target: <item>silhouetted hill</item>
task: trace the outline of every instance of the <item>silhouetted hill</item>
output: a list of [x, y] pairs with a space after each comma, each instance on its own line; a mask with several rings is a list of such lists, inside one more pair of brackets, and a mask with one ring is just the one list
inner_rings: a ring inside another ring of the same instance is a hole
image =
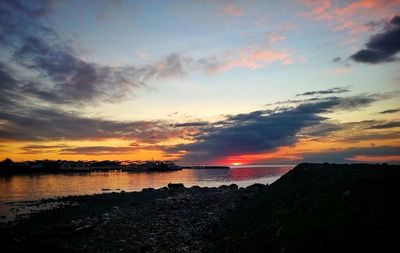
[[222, 252], [378, 252], [389, 252], [390, 248], [397, 247], [400, 224], [400, 204], [399, 200], [400, 186], [400, 166], [356, 164], [345, 165], [325, 164], [300, 164], [269, 187], [259, 193], [255, 201], [249, 202], [233, 215], [225, 225], [223, 230], [218, 232], [213, 239], [216, 244], [215, 251]]

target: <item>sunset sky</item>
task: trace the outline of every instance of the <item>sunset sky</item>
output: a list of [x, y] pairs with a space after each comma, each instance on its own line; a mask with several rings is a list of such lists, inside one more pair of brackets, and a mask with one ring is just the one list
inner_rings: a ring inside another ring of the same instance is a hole
[[151, 159], [174, 160], [181, 164], [295, 164], [301, 162], [379, 162], [400, 163], [400, 0], [369, 0], [347, 1], [322, 0], [242, 1], [122, 1], [115, 0], [59, 1], [48, 0], [38, 1], [0, 0], [0, 159], [9, 158], [17, 161], [41, 159], [92, 160], [138, 160]]

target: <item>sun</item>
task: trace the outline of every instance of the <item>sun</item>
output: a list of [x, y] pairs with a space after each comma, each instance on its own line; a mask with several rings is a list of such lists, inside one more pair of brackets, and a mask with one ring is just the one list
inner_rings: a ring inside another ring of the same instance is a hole
[[237, 166], [242, 165], [242, 163], [238, 162], [234, 162], [230, 165]]

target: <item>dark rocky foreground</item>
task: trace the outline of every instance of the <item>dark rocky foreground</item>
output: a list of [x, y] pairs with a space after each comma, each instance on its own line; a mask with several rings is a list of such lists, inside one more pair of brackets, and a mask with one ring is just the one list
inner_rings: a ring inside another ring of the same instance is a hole
[[175, 185], [156, 190], [148, 189], [141, 192], [103, 194], [91, 196], [70, 197], [48, 201], [74, 204], [36, 214], [15, 224], [0, 227], [0, 247], [2, 252], [36, 252], [47, 251], [70, 252], [335, 252], [349, 251], [362, 252], [383, 252], [396, 244], [400, 227], [400, 166], [376, 165], [351, 165], [301, 164], [270, 186], [256, 185], [241, 190], [234, 185], [215, 188], [202, 188], [198, 187], [186, 188]]

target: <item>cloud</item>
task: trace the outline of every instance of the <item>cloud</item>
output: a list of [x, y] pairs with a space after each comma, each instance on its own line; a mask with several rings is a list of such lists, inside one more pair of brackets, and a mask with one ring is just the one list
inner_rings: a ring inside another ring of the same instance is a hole
[[343, 129], [343, 126], [339, 124], [335, 124], [327, 122], [321, 122], [320, 124], [314, 125], [307, 127], [303, 128], [301, 132], [299, 132], [303, 135], [315, 137], [322, 137], [326, 136], [332, 132], [334, 132]]
[[291, 53], [271, 48], [265, 45], [260, 45], [258, 46], [250, 46], [238, 49], [238, 50], [227, 53], [219, 57], [208, 58], [203, 60], [202, 64], [206, 73], [218, 73], [228, 71], [232, 69], [239, 68], [257, 69], [273, 63], [280, 63], [286, 65], [294, 63], [294, 60]]
[[[0, 26], [1, 36], [0, 43], [11, 53], [11, 59], [5, 59], [0, 63], [3, 70], [1, 78], [6, 78], [7, 71], [14, 68], [19, 70], [8, 74], [8, 81], [14, 84], [1, 86], [0, 100], [9, 100], [8, 95], [22, 98], [28, 103], [42, 103], [59, 105], [76, 106], [88, 105], [104, 102], [116, 103], [127, 97], [140, 87], [151, 85], [152, 81], [174, 78], [183, 78], [190, 72], [199, 71], [211, 74], [230, 70], [236, 68], [248, 68], [253, 69], [277, 62], [284, 64], [290, 64], [294, 62], [290, 53], [284, 51], [271, 48], [265, 45], [250, 46], [217, 55], [197, 59], [177, 53], [172, 53], [162, 58], [142, 66], [127, 65], [123, 66], [111, 66], [99, 64], [88, 60], [81, 56], [79, 49], [73, 47], [69, 41], [65, 41], [53, 30], [46, 25], [46, 17], [53, 9], [56, 4], [51, 1], [41, 1], [33, 3], [16, 0], [14, 1], [1, 1], [0, 6]], [[226, 5], [225, 11], [236, 9], [231, 5]]]
[[40, 145], [34, 144], [32, 145], [27, 145], [21, 148], [23, 151], [23, 152], [19, 154], [35, 154], [50, 153], [54, 153], [59, 151], [59, 149], [68, 147], [68, 146], [63, 144], [53, 145]]
[[39, 35], [46, 35], [44, 36], [54, 35], [52, 31], [37, 21], [39, 19], [45, 16], [51, 12], [56, 1], [49, 0], [37, 1], [5, 0], [0, 2], [0, 28], [1, 34], [0, 39], [0, 43], [10, 46], [14, 44], [16, 38], [29, 33], [35, 33]]
[[[10, 52], [12, 59], [2, 59], [2, 68], [10, 69], [14, 66], [20, 70], [13, 72], [12, 80], [14, 84], [8, 86], [8, 92], [17, 91], [24, 96], [39, 99], [47, 103], [77, 105], [100, 102], [98, 101], [116, 102], [132, 93], [135, 88], [148, 85], [152, 80], [159, 79], [178, 78], [186, 75], [184, 67], [188, 65], [187, 58], [175, 53], [170, 54], [150, 64], [139, 67], [130, 65], [122, 66], [116, 66], [101, 65], [87, 60], [80, 56], [79, 50], [71, 46], [69, 41], [62, 40], [58, 34], [46, 25], [46, 17], [52, 10], [54, 6], [54, 1], [10, 1], [6, 0], [0, 2], [0, 45]], [[2, 100], [5, 93], [1, 93]]]
[[295, 107], [277, 108], [274, 110], [260, 110], [244, 114], [232, 115], [226, 116], [225, 120], [219, 122], [212, 127], [205, 129], [199, 134], [194, 136], [194, 143], [178, 145], [171, 148], [166, 149], [170, 152], [186, 152], [182, 159], [186, 161], [196, 162], [215, 161], [222, 157], [271, 151], [282, 146], [289, 146], [295, 144], [298, 139], [298, 135], [304, 128], [317, 125], [327, 120], [321, 114], [339, 110], [354, 110], [368, 105], [375, 101], [380, 99], [380, 96], [372, 96], [361, 95], [343, 98], [337, 97], [321, 98], [316, 102], [304, 103]]
[[232, 3], [228, 3], [226, 4], [217, 10], [217, 14], [218, 13], [221, 15], [232, 16], [236, 17], [244, 15], [243, 14], [243, 9], [236, 5]]
[[312, 9], [309, 13], [303, 13], [300, 15], [312, 17], [316, 20], [318, 21], [323, 20], [331, 20], [333, 17], [331, 13], [328, 11], [332, 8], [332, 4], [330, 0], [320, 0], [316, 1], [310, 0], [299, 0], [298, 2]]
[[[324, 162], [343, 163], [347, 163], [352, 162], [355, 160], [361, 161], [368, 162], [368, 157], [375, 157], [380, 156], [381, 158], [387, 156], [391, 157], [400, 155], [400, 146], [381, 146], [379, 147], [355, 147], [343, 149], [336, 149], [326, 150], [319, 152], [312, 152], [299, 154], [304, 162]], [[364, 160], [354, 158], [360, 158], [364, 157]], [[380, 158], [380, 162], [384, 161]], [[399, 160], [396, 161], [399, 162]]]
[[349, 136], [348, 138], [344, 138], [344, 141], [349, 142], [369, 141], [374, 140], [389, 140], [400, 139], [400, 133], [396, 132], [391, 132], [393, 133], [368, 133], [356, 135]]
[[123, 147], [103, 146], [90, 146], [86, 147], [65, 148], [60, 151], [61, 154], [72, 155], [114, 155], [132, 153], [138, 151], [138, 148], [134, 147]]
[[82, 116], [78, 113], [74, 112], [66, 112], [52, 108], [39, 107], [41, 108], [26, 108], [22, 111], [0, 112], [0, 117], [1, 121], [0, 128], [0, 140], [27, 141], [66, 140], [99, 140], [113, 138], [132, 140], [136, 140], [142, 143], [155, 143], [174, 138], [186, 138], [188, 134], [187, 129], [173, 128], [168, 123], [161, 121], [115, 121], [98, 118], [90, 118]]
[[14, 52], [14, 60], [23, 66], [40, 74], [41, 78], [25, 84], [24, 91], [28, 94], [33, 95], [43, 100], [55, 103], [89, 103], [97, 101], [107, 101], [112, 102], [118, 101], [131, 93], [132, 89], [138, 87], [145, 86], [154, 79], [165, 79], [177, 77], [182, 77], [186, 75], [184, 68], [186, 59], [175, 53], [169, 55], [151, 64], [140, 67], [130, 66], [132, 65], [116, 67], [103, 66], [83, 60], [76, 56], [78, 54], [72, 49], [64, 46], [56, 45], [50, 45], [44, 41], [34, 36], [30, 36], [22, 40], [23, 45]]
[[[5, 59], [1, 64], [4, 69], [19, 69], [9, 76], [14, 84], [2, 87], [5, 92], [0, 94], [0, 100], [4, 99], [6, 93], [14, 93], [26, 98], [25, 100], [30, 102], [47, 103], [74, 106], [104, 102], [118, 102], [131, 94], [139, 87], [147, 86], [156, 80], [185, 77], [189, 71], [200, 71], [208, 73], [216, 73], [236, 68], [249, 68], [253, 69], [277, 62], [284, 64], [289, 64], [293, 62], [291, 55], [287, 52], [270, 48], [264, 45], [241, 48], [215, 56], [197, 59], [177, 53], [172, 53], [160, 59], [143, 66], [126, 65], [122, 66], [111, 66], [99, 64], [88, 60], [81, 56], [78, 49], [71, 46], [69, 41], [62, 40], [58, 34], [46, 25], [46, 17], [52, 10], [54, 6], [53, 1], [25, 2], [17, 1], [2, 1], [0, 5], [0, 30], [2, 34], [0, 41], [11, 53], [13, 59]], [[225, 11], [234, 11], [233, 5], [227, 5]]]
[[351, 57], [354, 61], [373, 64], [385, 62], [389, 62], [397, 60], [396, 55], [400, 50], [400, 16], [395, 16], [385, 28], [383, 32], [375, 35], [371, 37], [369, 41], [366, 43], [365, 48], [355, 53]]
[[400, 121], [392, 121], [394, 122], [389, 122], [382, 124], [371, 126], [370, 129], [383, 129], [396, 128], [400, 127]]
[[302, 94], [298, 94], [295, 96], [311, 96], [318, 95], [335, 94], [344, 93], [349, 92], [349, 89], [346, 87], [335, 87], [333, 88], [332, 88], [324, 90], [313, 91], [301, 93]]
[[267, 42], [272, 44], [277, 42], [286, 40], [286, 36], [277, 34], [273, 32], [268, 32], [266, 35], [266, 40]]
[[338, 75], [348, 73], [353, 71], [353, 69], [349, 67], [340, 67], [338, 68], [330, 69], [326, 72], [329, 74], [334, 75]]
[[193, 122], [179, 123], [172, 125], [175, 127], [198, 127], [207, 126], [211, 123], [204, 121], [199, 121], [197, 122]]
[[[47, 145], [33, 144], [23, 147], [24, 154], [52, 153], [71, 154], [103, 155], [107, 154], [132, 153], [140, 149], [162, 150], [167, 156], [180, 157], [186, 162], [212, 162], [225, 157], [246, 154], [269, 152], [283, 146], [290, 146], [296, 144], [301, 137], [308, 136], [327, 136], [331, 132], [354, 128], [348, 123], [344, 126], [340, 124], [331, 124], [323, 114], [332, 112], [354, 110], [365, 107], [374, 102], [388, 97], [384, 95], [371, 94], [346, 97], [325, 97], [301, 101], [295, 106], [278, 107], [274, 109], [261, 110], [233, 115], [226, 115], [223, 120], [215, 122], [198, 121], [172, 124], [165, 121], [116, 121], [99, 118], [89, 118], [72, 111], [68, 112], [47, 107], [17, 108], [8, 112], [0, 112], [0, 141], [57, 141], [80, 140], [94, 140], [99, 141], [112, 138], [133, 141], [132, 145], [121, 147], [99, 145], [86, 147], [63, 146], [65, 144]], [[381, 122], [369, 120], [366, 124], [356, 123], [361, 127], [383, 129]], [[162, 144], [172, 140], [181, 139], [185, 144], [179, 144], [174, 146]], [[366, 139], [370, 139], [374, 136], [367, 136]]]
[[385, 110], [378, 113], [382, 114], [389, 114], [393, 113], [400, 112], [400, 109], [388, 109], [390, 110]]
[[382, 24], [382, 20], [385, 20], [389, 16], [395, 15], [399, 10], [400, 4], [400, 0], [388, 0], [384, 1], [378, 0], [359, 0], [346, 3], [341, 3], [336, 1], [326, 0], [298, 0], [299, 3], [305, 6], [309, 9], [307, 12], [300, 13], [300, 16], [310, 17], [317, 22], [324, 21], [333, 24], [333, 31], [344, 31], [349, 35], [345, 40], [346, 43], [356, 41], [355, 34], [369, 32]]

